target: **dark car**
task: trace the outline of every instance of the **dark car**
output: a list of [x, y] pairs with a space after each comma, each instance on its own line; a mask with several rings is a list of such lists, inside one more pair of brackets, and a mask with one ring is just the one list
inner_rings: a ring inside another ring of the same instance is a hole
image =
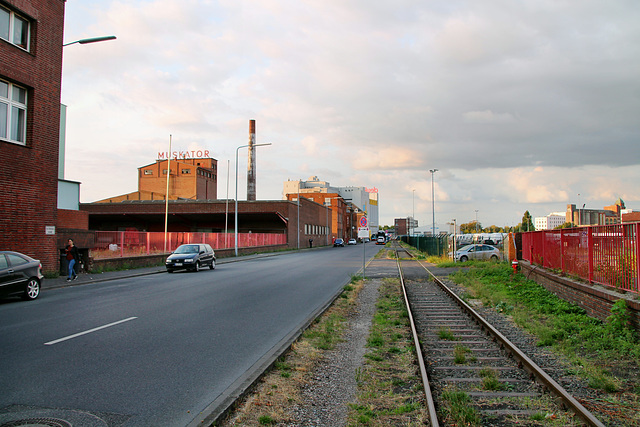
[[336, 238], [334, 242], [333, 246], [336, 247], [340, 246], [343, 247], [345, 246], [344, 241], [342, 238]]
[[0, 251], [0, 297], [19, 294], [26, 300], [34, 300], [39, 296], [43, 277], [41, 270], [42, 268], [40, 261], [18, 252], [6, 251]]
[[215, 253], [209, 244], [185, 244], [178, 247], [167, 259], [165, 264], [168, 272], [171, 273], [176, 270], [183, 269], [188, 270], [197, 271], [208, 266], [211, 270], [215, 269]]

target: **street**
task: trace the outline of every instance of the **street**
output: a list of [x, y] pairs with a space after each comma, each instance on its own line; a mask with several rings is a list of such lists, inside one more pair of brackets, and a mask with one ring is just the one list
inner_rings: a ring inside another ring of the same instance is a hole
[[164, 273], [47, 291], [32, 303], [15, 299], [0, 300], [0, 421], [7, 421], [12, 412], [37, 413], [64, 419], [64, 411], [82, 411], [98, 418], [96, 425], [150, 426], [185, 426], [194, 420], [200, 412], [223, 394], [228, 387], [245, 374], [266, 354], [308, 321], [309, 316], [324, 306], [362, 267], [363, 263], [378, 252], [379, 246], [367, 243], [365, 256], [362, 245], [286, 253], [271, 257], [221, 264], [214, 271]]

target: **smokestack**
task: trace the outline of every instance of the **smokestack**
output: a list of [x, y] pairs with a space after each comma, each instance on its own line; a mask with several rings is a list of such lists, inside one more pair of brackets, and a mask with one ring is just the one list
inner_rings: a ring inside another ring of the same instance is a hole
[[255, 128], [255, 120], [249, 120], [249, 136], [248, 159], [247, 184], [247, 201], [256, 201], [256, 183], [255, 164], [256, 160], [255, 155], [255, 148], [254, 146], [256, 141]]

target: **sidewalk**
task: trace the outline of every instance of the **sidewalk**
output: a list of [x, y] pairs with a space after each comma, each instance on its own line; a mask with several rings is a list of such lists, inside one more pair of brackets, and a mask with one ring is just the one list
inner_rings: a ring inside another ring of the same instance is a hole
[[[116, 271], [111, 271], [99, 273], [79, 273], [76, 280], [68, 281], [66, 276], [61, 276], [52, 279], [48, 278], [43, 279], [41, 286], [42, 290], [53, 289], [107, 281], [155, 274], [166, 273], [166, 268], [163, 266], [155, 266], [151, 267], [147, 267]], [[216, 266], [223, 264], [251, 259], [275, 256], [291, 252], [273, 252], [266, 253], [247, 255], [237, 257], [219, 258], [216, 259]]]

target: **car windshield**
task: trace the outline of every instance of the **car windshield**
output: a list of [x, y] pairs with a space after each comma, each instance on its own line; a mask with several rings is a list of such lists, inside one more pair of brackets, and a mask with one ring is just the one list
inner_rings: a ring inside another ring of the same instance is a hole
[[179, 247], [178, 247], [174, 253], [181, 254], [185, 254], [198, 253], [199, 251], [199, 246], [197, 245], [183, 245]]

